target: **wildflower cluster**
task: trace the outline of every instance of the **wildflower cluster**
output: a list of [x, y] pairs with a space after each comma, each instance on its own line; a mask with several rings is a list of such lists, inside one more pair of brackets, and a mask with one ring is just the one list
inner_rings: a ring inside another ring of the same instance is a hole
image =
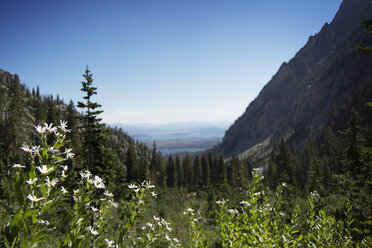
[[[217, 223], [218, 225], [219, 241], [223, 247], [319, 247], [329, 247], [329, 243], [333, 247], [350, 247], [354, 245], [349, 234], [343, 235], [344, 232], [351, 229], [342, 227], [342, 222], [336, 223], [333, 217], [327, 216], [323, 210], [316, 211], [317, 202], [320, 196], [315, 192], [311, 193], [308, 199], [309, 210], [301, 215], [307, 216], [307, 226], [300, 226], [299, 217], [301, 213], [298, 205], [291, 215], [287, 216], [282, 210], [282, 195], [283, 191], [286, 187], [286, 182], [279, 185], [274, 196], [270, 201], [264, 192], [257, 192], [258, 186], [262, 178], [255, 172], [253, 174], [253, 180], [247, 195], [247, 199], [240, 201], [240, 208], [230, 208], [227, 200], [216, 201], [219, 206]], [[351, 214], [351, 204], [346, 214], [350, 220], [348, 223], [352, 223]]]
[[169, 237], [171, 231], [170, 224], [165, 219], [158, 217], [154, 216], [154, 222], [148, 222], [143, 226], [141, 228], [140, 236], [137, 237], [137, 242], [140, 247], [180, 247], [180, 243], [178, 239]]
[[30, 159], [28, 164], [24, 165], [16, 164], [13, 166], [15, 175], [12, 176], [14, 191], [16, 195], [17, 204], [14, 208], [11, 214], [11, 219], [8, 225], [5, 241], [6, 245], [15, 245], [19, 243], [30, 247], [42, 241], [47, 237], [46, 233], [53, 233], [55, 227], [53, 222], [48, 220], [48, 210], [56, 203], [60, 196], [60, 191], [57, 186], [67, 178], [68, 166], [62, 164], [74, 156], [71, 149], [62, 150], [66, 140], [66, 135], [69, 131], [66, 127], [66, 121], [61, 121], [59, 126], [47, 125], [35, 127], [40, 139], [41, 145], [24, 146], [20, 149], [28, 153]]
[[[77, 184], [78, 187], [69, 193], [66, 189], [61, 188], [61, 191], [65, 197], [72, 197], [74, 204], [73, 211], [71, 214], [73, 217], [70, 223], [70, 232], [64, 240], [64, 244], [69, 247], [79, 247], [84, 244], [91, 244], [93, 247], [106, 245], [109, 247], [115, 247], [114, 241], [108, 239], [103, 236], [109, 220], [108, 214], [111, 208], [118, 208], [118, 203], [113, 200], [114, 195], [110, 192], [106, 190], [105, 182], [97, 175], [93, 175], [88, 169], [79, 173], [81, 179]], [[80, 239], [83, 235], [85, 239]]]
[[189, 227], [190, 242], [191, 246], [199, 248], [208, 247], [208, 245], [206, 241], [202, 238], [203, 231], [201, 225], [201, 220], [200, 213], [196, 214], [194, 209], [190, 208], [188, 208], [182, 213], [189, 224], [190, 228]]

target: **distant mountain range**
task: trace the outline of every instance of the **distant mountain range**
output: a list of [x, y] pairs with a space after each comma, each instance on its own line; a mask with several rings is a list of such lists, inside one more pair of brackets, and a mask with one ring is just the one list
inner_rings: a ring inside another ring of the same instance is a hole
[[357, 48], [358, 45], [371, 46], [372, 42], [372, 35], [368, 35], [368, 30], [362, 27], [362, 20], [372, 18], [372, 2], [368, 0], [344, 0], [333, 20], [330, 24], [326, 23], [320, 32], [310, 37], [307, 43], [288, 63], [284, 62], [277, 72], [261, 91], [258, 97], [250, 103], [243, 115], [237, 119], [231, 127], [227, 130], [222, 142], [214, 148], [214, 152], [222, 152], [225, 157], [241, 154], [248, 156], [260, 151], [267, 154], [273, 144], [283, 137], [290, 140], [294, 141], [297, 147], [301, 147], [309, 135], [314, 134], [323, 127], [331, 122], [341, 118], [342, 113], [350, 113], [351, 106], [355, 106], [362, 116], [366, 111], [365, 103], [372, 100], [372, 56], [361, 53]]
[[120, 123], [114, 123], [109, 125], [113, 127], [115, 126], [121, 129], [135, 139], [145, 143], [150, 147], [152, 147], [155, 140], [157, 147], [164, 155], [175, 152], [192, 152], [206, 150], [221, 142], [225, 132], [225, 131], [231, 123], [225, 122], [177, 122], [179, 123], [157, 124], [145, 124], [131, 125]]

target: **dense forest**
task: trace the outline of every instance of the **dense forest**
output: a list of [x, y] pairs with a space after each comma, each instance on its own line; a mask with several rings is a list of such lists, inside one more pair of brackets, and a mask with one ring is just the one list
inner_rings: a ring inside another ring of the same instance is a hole
[[[273, 146], [268, 157], [258, 162], [238, 155], [226, 158], [212, 150], [201, 153], [163, 157], [157, 150], [155, 142], [151, 149], [129, 137], [124, 130], [108, 127], [101, 121], [102, 106], [93, 100], [98, 91], [93, 82], [93, 76], [87, 67], [83, 75], [82, 90], [85, 96], [76, 105], [71, 101], [67, 104], [57, 96], [41, 96], [39, 88], [31, 90], [21, 83], [19, 77], [0, 70], [0, 199], [2, 206], [0, 211], [1, 229], [0, 246], [13, 247], [288, 247], [371, 247], [372, 211], [372, 102], [359, 103], [357, 94], [345, 104], [336, 108], [330, 121], [314, 135], [308, 136], [304, 145], [300, 147], [285, 136]], [[372, 31], [372, 20], [364, 21], [364, 26]], [[362, 46], [361, 50], [371, 56], [371, 48]]]

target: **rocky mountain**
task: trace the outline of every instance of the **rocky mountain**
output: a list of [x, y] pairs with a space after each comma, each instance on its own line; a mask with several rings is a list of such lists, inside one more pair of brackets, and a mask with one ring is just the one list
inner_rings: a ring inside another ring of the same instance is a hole
[[372, 100], [372, 56], [361, 53], [357, 48], [358, 45], [371, 46], [372, 42], [372, 37], [361, 24], [363, 19], [372, 18], [372, 2], [368, 0], [344, 0], [333, 20], [330, 24], [326, 23], [319, 33], [309, 38], [305, 46], [287, 63], [283, 63], [277, 72], [261, 91], [258, 97], [250, 103], [243, 115], [237, 119], [234, 123], [226, 132], [222, 143], [214, 149], [218, 152], [222, 152], [226, 158], [228, 157], [246, 152], [251, 148], [275, 137], [279, 138], [284, 136], [295, 141], [297, 147], [302, 146], [308, 134], [314, 134], [337, 116], [341, 109], [353, 105], [362, 112], [365, 107], [365, 103]]

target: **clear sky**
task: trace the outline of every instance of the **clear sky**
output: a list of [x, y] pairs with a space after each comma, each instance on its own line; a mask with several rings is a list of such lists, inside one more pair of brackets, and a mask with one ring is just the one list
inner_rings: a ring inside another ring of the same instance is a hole
[[19, 74], [21, 81], [31, 89], [39, 85], [42, 94], [58, 94], [67, 104], [71, 98], [75, 103], [82, 98], [81, 86], [82, 76], [87, 65], [93, 74], [94, 84], [99, 90], [93, 100], [103, 105], [103, 118], [106, 123], [162, 123], [186, 121], [233, 121], [240, 116], [248, 105], [277, 71], [281, 63], [292, 58], [299, 49], [305, 45], [310, 35], [319, 32], [324, 23], [332, 20], [342, 1], [336, 0], [120, 0], [0, 0], [0, 69]]

